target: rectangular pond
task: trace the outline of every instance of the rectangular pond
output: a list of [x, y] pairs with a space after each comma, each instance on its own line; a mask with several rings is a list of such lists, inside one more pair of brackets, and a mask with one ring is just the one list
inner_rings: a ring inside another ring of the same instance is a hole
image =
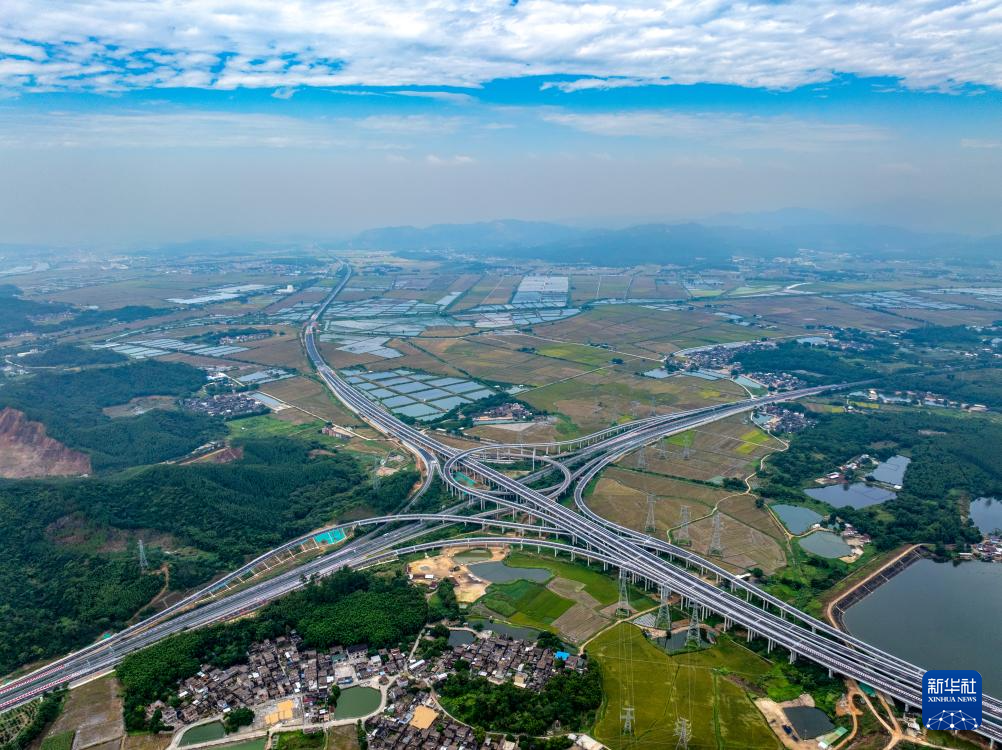
[[868, 485], [862, 482], [850, 484], [840, 484], [804, 490], [805, 494], [813, 498], [827, 503], [837, 508], [845, 507], [862, 508], [882, 503], [895, 498], [897, 493], [881, 488]]

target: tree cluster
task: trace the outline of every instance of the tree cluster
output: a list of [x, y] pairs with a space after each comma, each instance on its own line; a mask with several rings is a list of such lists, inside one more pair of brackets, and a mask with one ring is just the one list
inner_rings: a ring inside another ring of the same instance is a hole
[[223, 433], [222, 420], [201, 415], [153, 410], [136, 417], [113, 419], [102, 413], [104, 408], [125, 403], [137, 397], [160, 395], [178, 397], [188, 395], [200, 388], [205, 381], [204, 373], [190, 365], [146, 360], [132, 364], [73, 372], [40, 372], [31, 378], [0, 389], [0, 406], [8, 406], [24, 412], [29, 419], [44, 423], [49, 435], [71, 448], [89, 453], [94, 470], [113, 470], [160, 461], [182, 455]]
[[[4, 538], [6, 554], [0, 560], [0, 612], [8, 613], [0, 618], [0, 673], [27, 662], [80, 646], [106, 631], [118, 629], [149, 603], [165, 583], [159, 567], [167, 565], [172, 589], [184, 590], [205, 582], [219, 572], [236, 567], [247, 558], [329, 522], [331, 518], [353, 507], [389, 512], [403, 503], [416, 475], [405, 470], [383, 480], [377, 491], [349, 453], [310, 456], [310, 444], [284, 438], [244, 441], [244, 459], [228, 464], [157, 465], [141, 471], [84, 480], [0, 480], [0, 538]], [[151, 571], [141, 572], [134, 541], [124, 549], [108, 548], [106, 539], [145, 536]], [[174, 553], [168, 556], [150, 542], [150, 535], [169, 536]]]
[[592, 663], [584, 673], [565, 671], [553, 676], [540, 691], [530, 691], [517, 687], [511, 683], [495, 684], [481, 677], [472, 676], [468, 670], [457, 671], [440, 683], [438, 690], [443, 706], [460, 721], [485, 730], [537, 736], [546, 734], [558, 720], [562, 729], [569, 731], [578, 730], [590, 725], [602, 700], [602, 684], [600, 670]]

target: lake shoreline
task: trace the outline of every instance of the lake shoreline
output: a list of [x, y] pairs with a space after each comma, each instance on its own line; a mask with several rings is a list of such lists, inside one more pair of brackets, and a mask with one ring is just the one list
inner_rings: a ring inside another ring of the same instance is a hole
[[845, 632], [849, 632], [844, 620], [846, 611], [876, 591], [887, 582], [919, 560], [924, 559], [934, 559], [928, 549], [921, 545], [914, 545], [901, 555], [896, 557], [868, 575], [829, 603], [825, 610], [829, 619], [835, 627]]

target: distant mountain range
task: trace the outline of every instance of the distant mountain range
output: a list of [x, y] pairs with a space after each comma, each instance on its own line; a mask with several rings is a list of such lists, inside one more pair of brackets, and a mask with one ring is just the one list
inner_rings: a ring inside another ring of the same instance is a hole
[[761, 214], [734, 214], [713, 216], [700, 223], [649, 223], [621, 229], [583, 229], [556, 223], [504, 220], [466, 224], [442, 224], [419, 228], [408, 226], [365, 230], [350, 241], [351, 248], [423, 253], [453, 251], [503, 255], [514, 258], [535, 258], [555, 262], [606, 265], [633, 265], [649, 263], [688, 265], [723, 264], [735, 256], [773, 257], [793, 255], [799, 248], [882, 257], [960, 258], [969, 261], [1002, 258], [1002, 236], [971, 238], [962, 235], [923, 233], [891, 226], [846, 223], [822, 213], [797, 208]]

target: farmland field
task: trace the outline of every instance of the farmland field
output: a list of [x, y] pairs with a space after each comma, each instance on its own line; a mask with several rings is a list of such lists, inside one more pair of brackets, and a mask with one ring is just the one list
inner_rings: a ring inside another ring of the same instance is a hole
[[754, 339], [764, 335], [773, 337], [778, 332], [740, 327], [709, 313], [698, 310], [661, 311], [634, 305], [599, 306], [573, 318], [534, 327], [534, 332], [543, 337], [583, 343], [605, 344], [623, 352], [655, 357], [681, 349], [702, 345]]
[[[644, 450], [648, 471], [697, 480], [719, 480], [726, 477], [744, 478], [756, 470], [760, 459], [772, 452], [783, 448], [783, 443], [757, 427], [744, 416], [738, 415], [672, 436]], [[634, 466], [638, 457], [633, 452], [619, 462], [626, 466]]]
[[688, 506], [690, 517], [689, 531], [693, 551], [706, 555], [711, 541], [714, 508], [718, 506], [722, 516], [722, 540], [725, 554], [719, 560], [730, 568], [741, 570], [757, 566], [770, 573], [786, 564], [782, 532], [776, 527], [767, 510], [755, 508], [753, 498], [704, 485], [631, 470], [612, 468], [605, 471], [587, 501], [590, 508], [603, 517], [636, 530], [643, 530], [646, 521], [648, 492], [656, 497], [655, 511], [656, 533], [659, 537], [679, 525], [683, 506]]
[[660, 414], [739, 399], [744, 394], [739, 386], [728, 380], [710, 381], [684, 376], [658, 380], [638, 376], [633, 373], [634, 365], [627, 364], [603, 369], [522, 393], [520, 398], [542, 410], [565, 415], [570, 422], [564, 426], [566, 436], [586, 433], [640, 416], [648, 416], [654, 407]]
[[[677, 718], [686, 718], [690, 723], [691, 733], [690, 750], [754, 750], [779, 748], [779, 742], [744, 690], [725, 676], [724, 671], [746, 681], [755, 681], [768, 671], [768, 663], [726, 638], [711, 649], [672, 657], [647, 640], [640, 629], [630, 624], [622, 623], [602, 633], [589, 644], [587, 653], [601, 665], [605, 700], [593, 731], [594, 736], [613, 750], [658, 750], [676, 745], [674, 730]], [[625, 699], [635, 707], [635, 733], [633, 737], [623, 738], [620, 711]]]

